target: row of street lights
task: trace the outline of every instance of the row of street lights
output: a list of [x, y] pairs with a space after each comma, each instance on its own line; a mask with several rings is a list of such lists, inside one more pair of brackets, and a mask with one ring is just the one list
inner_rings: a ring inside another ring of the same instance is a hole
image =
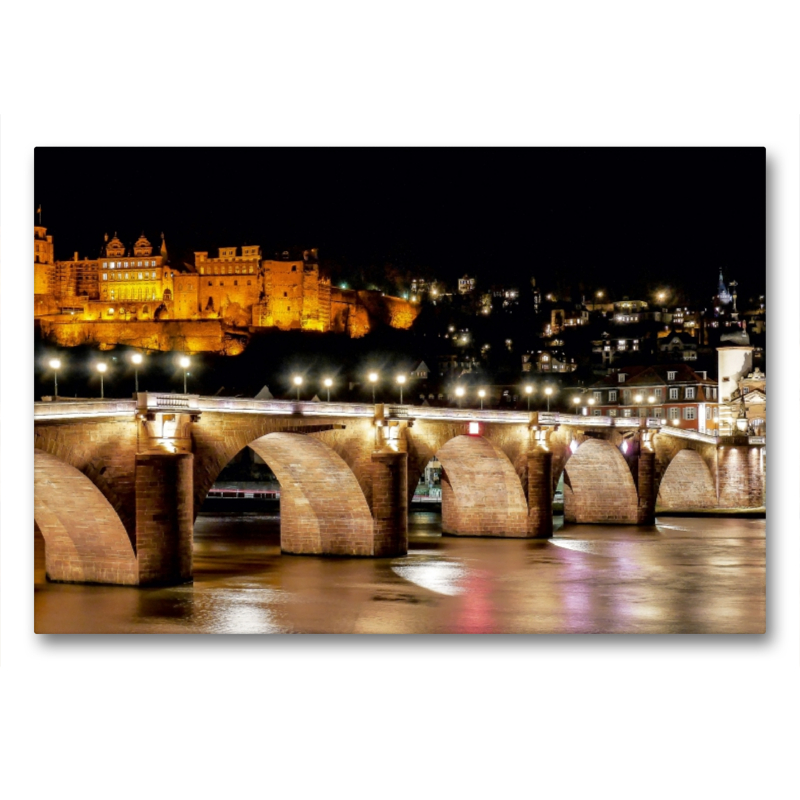
[[[58, 397], [58, 372], [62, 365], [60, 359], [54, 358], [49, 361], [49, 367], [53, 370], [54, 376], [54, 397]], [[138, 379], [138, 371], [139, 367], [143, 362], [143, 356], [139, 353], [134, 353], [131, 357], [131, 361], [134, 365], [135, 381], [135, 391], [137, 394], [139, 390]], [[191, 359], [187, 356], [180, 356], [178, 362], [184, 371], [184, 394], [187, 394], [187, 383], [188, 369], [191, 365]], [[108, 369], [108, 365], [104, 362], [100, 361], [95, 363], [95, 369], [100, 374], [101, 392], [101, 399], [104, 399], [104, 376]]]

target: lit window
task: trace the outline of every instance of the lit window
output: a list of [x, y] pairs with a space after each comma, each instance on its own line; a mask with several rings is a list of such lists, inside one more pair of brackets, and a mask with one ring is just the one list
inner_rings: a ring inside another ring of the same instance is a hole
[[612, 402], [617, 400], [618, 394], [616, 390], [612, 390], [610, 391], [609, 392], [609, 402]]
[[623, 416], [626, 417], [631, 417], [632, 415], [632, 409], [628, 408], [624, 408], [626, 409], [623, 409]]
[[672, 381], [676, 379], [677, 372], [675, 371], [668, 371], [667, 376], [668, 380]]
[[676, 407], [670, 407], [668, 410], [668, 415], [669, 419], [680, 419], [680, 408]]
[[677, 400], [679, 396], [679, 390], [676, 386], [675, 388], [670, 388], [669, 391], [669, 399], [672, 400]]
[[594, 391], [593, 394], [595, 401], [600, 402], [602, 402], [602, 392], [600, 391]]
[[138, 279], [141, 280], [143, 279], [143, 274], [144, 273], [140, 272], [138, 274]]
[[107, 280], [108, 276], [107, 273], [103, 273], [103, 280]]
[[684, 419], [689, 420], [696, 420], [696, 408], [692, 406], [684, 408]]
[[695, 388], [693, 387], [687, 387], [686, 390], [686, 399], [694, 399], [695, 397]]

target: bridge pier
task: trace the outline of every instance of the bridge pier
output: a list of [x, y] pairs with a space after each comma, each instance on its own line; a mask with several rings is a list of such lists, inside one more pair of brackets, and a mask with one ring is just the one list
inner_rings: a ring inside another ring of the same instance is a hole
[[408, 519], [407, 492], [408, 480], [407, 453], [387, 449], [374, 451], [371, 458], [372, 496], [372, 512], [375, 525], [374, 548], [373, 556], [388, 556], [405, 555], [408, 550]]
[[638, 503], [637, 510], [637, 525], [655, 525], [656, 488], [655, 481], [655, 453], [649, 450], [642, 449], [638, 455], [637, 478]]
[[552, 487], [552, 452], [538, 448], [528, 452], [527, 458], [528, 480], [528, 520], [527, 527], [529, 536], [535, 538], [551, 538], [553, 534]]
[[135, 470], [136, 508], [136, 551], [140, 585], [172, 585], [192, 581], [193, 505], [193, 455], [189, 453], [148, 453], [136, 455]]

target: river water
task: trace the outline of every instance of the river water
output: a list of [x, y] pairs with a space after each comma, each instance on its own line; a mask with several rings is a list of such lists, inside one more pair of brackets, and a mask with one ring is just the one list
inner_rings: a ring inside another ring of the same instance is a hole
[[765, 520], [725, 518], [659, 518], [653, 527], [566, 525], [549, 541], [442, 537], [438, 512], [411, 512], [409, 555], [390, 559], [347, 559], [280, 555], [278, 514], [200, 514], [195, 527], [195, 583], [178, 587], [145, 589], [55, 584], [44, 579], [44, 542], [36, 535], [35, 584], [35, 628], [38, 633], [754, 633], [765, 631]]

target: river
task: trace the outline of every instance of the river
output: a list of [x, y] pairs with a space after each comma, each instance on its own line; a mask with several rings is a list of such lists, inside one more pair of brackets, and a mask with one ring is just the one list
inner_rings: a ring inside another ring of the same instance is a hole
[[168, 588], [105, 587], [49, 583], [44, 577], [44, 543], [38, 533], [35, 538], [35, 628], [38, 633], [759, 633], [765, 630], [765, 519], [659, 517], [654, 527], [562, 525], [551, 540], [479, 539], [442, 536], [438, 512], [411, 512], [408, 556], [388, 559], [354, 559], [280, 555], [278, 514], [199, 514], [195, 527], [194, 584]]

